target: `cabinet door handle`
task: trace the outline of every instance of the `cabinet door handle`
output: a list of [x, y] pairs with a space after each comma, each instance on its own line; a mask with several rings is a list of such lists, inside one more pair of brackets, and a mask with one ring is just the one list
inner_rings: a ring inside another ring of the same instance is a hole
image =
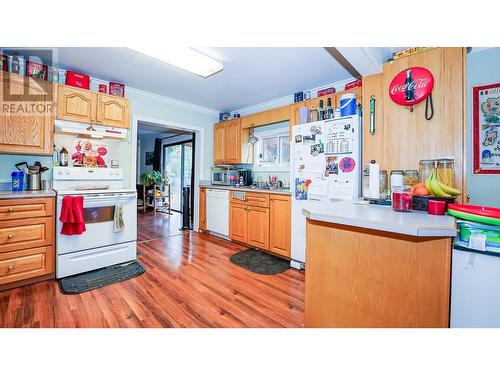
[[93, 118], [91, 118], [91, 122], [95, 122], [95, 119]]
[[9, 265], [8, 269], [10, 272], [13, 268], [13, 265]]
[[8, 210], [9, 213], [12, 213], [14, 211], [12, 207], [11, 206]]
[[14, 238], [13, 237], [13, 234], [9, 234], [8, 237], [10, 239]]

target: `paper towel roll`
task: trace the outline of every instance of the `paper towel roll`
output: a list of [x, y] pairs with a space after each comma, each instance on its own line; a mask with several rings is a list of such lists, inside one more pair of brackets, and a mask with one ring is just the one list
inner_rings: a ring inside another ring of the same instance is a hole
[[369, 197], [373, 199], [379, 199], [380, 197], [380, 165], [372, 162], [369, 166]]

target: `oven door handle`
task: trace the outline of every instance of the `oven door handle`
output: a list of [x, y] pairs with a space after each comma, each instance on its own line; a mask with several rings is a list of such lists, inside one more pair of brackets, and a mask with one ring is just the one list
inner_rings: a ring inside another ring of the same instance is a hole
[[[135, 198], [137, 197], [136, 193], [126, 194], [128, 193], [124, 193], [120, 194], [107, 194], [88, 196], [84, 196], [84, 202], [91, 202], [103, 200], [116, 199], [116, 200]], [[57, 202], [62, 202], [63, 198], [64, 197], [59, 197]]]

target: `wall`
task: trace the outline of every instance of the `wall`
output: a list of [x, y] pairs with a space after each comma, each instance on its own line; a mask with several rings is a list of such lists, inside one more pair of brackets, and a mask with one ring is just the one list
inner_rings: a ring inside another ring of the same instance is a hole
[[[455, 161], [455, 186], [462, 191], [465, 182], [463, 167], [465, 153], [464, 148], [464, 78], [465, 48], [437, 48], [384, 64], [382, 74], [364, 77], [363, 82], [363, 107], [367, 115], [372, 94], [376, 101], [376, 128], [375, 135], [369, 134], [369, 115], [363, 116], [363, 165], [373, 159], [380, 163], [382, 169], [389, 171], [396, 169], [418, 169], [420, 160], [453, 157]], [[425, 102], [418, 103], [411, 113], [407, 107], [396, 104], [390, 99], [388, 88], [392, 79], [401, 71], [412, 66], [420, 66], [429, 69], [434, 77], [434, 86], [432, 93], [434, 108], [434, 117], [429, 121], [425, 119]]]
[[138, 165], [139, 167], [137, 175], [137, 182], [141, 184], [141, 175], [153, 169], [153, 165], [145, 165], [146, 160], [145, 156], [147, 152], [154, 152], [155, 138], [159, 135], [148, 135], [146, 136], [142, 136], [138, 137], [138, 144], [140, 141], [140, 153], [138, 148], [138, 151], [137, 157], [138, 159]]
[[472, 53], [467, 55], [467, 98], [466, 102], [467, 114], [467, 140], [466, 138], [467, 152], [467, 168], [466, 172], [468, 191], [470, 198], [470, 204], [500, 207], [500, 175], [474, 175], [472, 172], [473, 168], [472, 157], [473, 157], [472, 150], [472, 123], [473, 119], [472, 102], [472, 92], [473, 86], [478, 86], [486, 84], [500, 82], [500, 71], [498, 67], [500, 63], [500, 48], [493, 48]]

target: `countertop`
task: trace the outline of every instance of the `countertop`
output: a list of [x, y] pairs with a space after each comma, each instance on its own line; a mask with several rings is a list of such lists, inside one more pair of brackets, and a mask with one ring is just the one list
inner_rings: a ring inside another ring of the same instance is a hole
[[55, 191], [52, 190], [48, 191], [43, 190], [33, 191], [16, 191], [4, 190], [0, 190], [0, 199], [13, 199], [34, 198], [38, 198], [55, 197], [56, 195]]
[[312, 220], [371, 229], [420, 237], [454, 237], [457, 233], [455, 218], [448, 215], [440, 216], [428, 214], [422, 211], [413, 211], [408, 213], [394, 212], [390, 206], [364, 205], [354, 203], [354, 201], [342, 201], [331, 204], [328, 209], [316, 208], [302, 210], [303, 215]]
[[267, 189], [247, 187], [237, 187], [222, 185], [200, 184], [200, 187], [203, 187], [209, 189], [232, 190], [252, 192], [260, 193], [275, 194], [287, 195], [291, 195], [291, 193], [289, 189]]

